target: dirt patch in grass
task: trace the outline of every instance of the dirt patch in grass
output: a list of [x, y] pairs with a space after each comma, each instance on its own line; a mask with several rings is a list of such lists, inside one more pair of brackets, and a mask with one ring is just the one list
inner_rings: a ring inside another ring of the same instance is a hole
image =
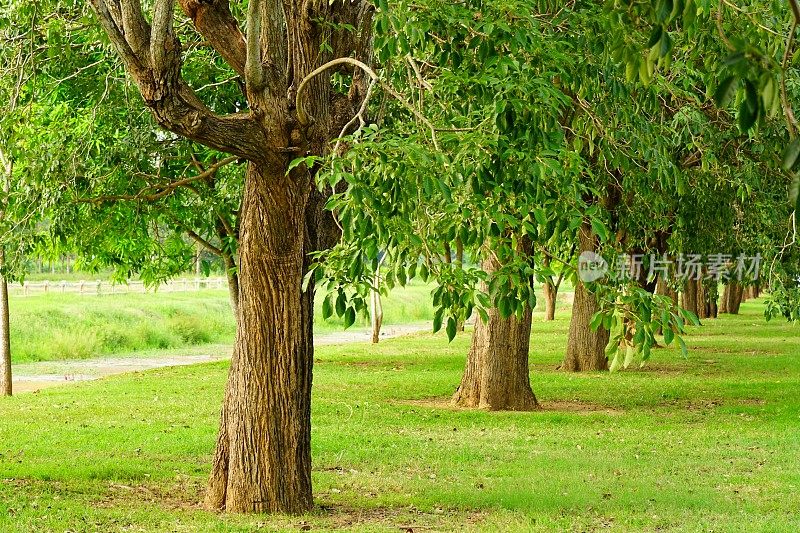
[[543, 412], [562, 412], [578, 414], [593, 414], [598, 413], [612, 415], [621, 415], [625, 411], [594, 403], [576, 400], [574, 401], [546, 401], [541, 403]]
[[146, 504], [158, 506], [166, 509], [190, 511], [202, 510], [202, 492], [205, 487], [204, 481], [182, 478], [168, 485], [127, 484], [119, 482], [112, 482], [108, 483], [106, 492], [93, 503], [99, 507], [115, 507]]
[[664, 401], [659, 403], [656, 407], [662, 409], [666, 408], [679, 412], [679, 410], [695, 412], [699, 412], [711, 410], [722, 407], [745, 407], [762, 406], [766, 405], [765, 399], [754, 398], [734, 399], [711, 398], [705, 399], [684, 400], [684, 399]]
[[[380, 525], [396, 531], [407, 532], [423, 531], [428, 532], [451, 531], [454, 523], [469, 524], [478, 524], [485, 519], [485, 513], [476, 511], [460, 511], [438, 508], [430, 512], [423, 511], [413, 506], [401, 508], [389, 507], [355, 508], [346, 506], [317, 505], [313, 513], [313, 517], [323, 520], [326, 526], [335, 529], [342, 529], [368, 525]], [[299, 522], [299, 529], [316, 530], [311, 523]]]
[[[529, 413], [553, 413], [590, 414], [603, 414], [616, 415], [623, 414], [622, 410], [617, 409], [602, 405], [583, 401], [576, 400], [572, 401], [546, 401], [540, 402], [541, 408]], [[409, 405], [427, 408], [444, 409], [455, 411], [469, 410], [471, 409], [454, 406], [451, 402], [450, 397], [435, 397], [415, 400], [395, 400], [390, 403], [397, 405]], [[489, 412], [493, 412], [485, 409], [474, 409]]]

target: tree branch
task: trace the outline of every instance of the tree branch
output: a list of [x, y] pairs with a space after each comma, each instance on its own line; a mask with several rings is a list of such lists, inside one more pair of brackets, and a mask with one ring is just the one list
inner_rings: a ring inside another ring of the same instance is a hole
[[[238, 157], [228, 157], [210, 166], [203, 172], [197, 175], [189, 177], [161, 186], [156, 185], [147, 187], [134, 195], [119, 195], [105, 196], [89, 199], [82, 199], [77, 201], [81, 203], [92, 203], [96, 204], [119, 201], [156, 201], [170, 194], [176, 189], [180, 187], [187, 186], [197, 181], [204, 180], [215, 175], [218, 170], [222, 167], [238, 160]], [[157, 189], [159, 192], [149, 192]]]
[[152, 68], [158, 73], [160, 73], [160, 68], [167, 63], [167, 58], [166, 53], [169, 40], [174, 37], [173, 30], [174, 0], [155, 0], [153, 6], [153, 20], [150, 41], [150, 51]]
[[142, 13], [142, 9], [140, 0], [121, 0], [120, 6], [122, 26], [125, 40], [129, 43], [134, 54], [141, 56], [148, 46], [149, 36], [149, 29]]
[[338, 65], [347, 64], [355, 66], [361, 69], [369, 76], [372, 81], [376, 83], [405, 107], [419, 120], [430, 129], [433, 144], [436, 150], [440, 150], [436, 133], [436, 129], [432, 122], [419, 111], [389, 84], [381, 80], [379, 76], [366, 64], [356, 59], [347, 57], [331, 60], [310, 73], [301, 81], [296, 94], [296, 107], [298, 120], [301, 124], [306, 126], [311, 124], [314, 119], [308, 113], [305, 108], [305, 104], [303, 99], [306, 86], [313, 78]]
[[245, 74], [245, 81], [248, 91], [258, 92], [264, 87], [264, 73], [262, 63], [260, 40], [261, 42], [262, 11], [264, 0], [250, 0], [248, 4], [246, 31], [246, 51]]
[[208, 42], [225, 60], [238, 75], [245, 77], [246, 48], [245, 38], [240, 29], [238, 22], [232, 14], [227, 0], [179, 0], [182, 10], [191, 20], [197, 32], [203, 36]]
[[[154, 34], [158, 39], [165, 39], [166, 46], [160, 47], [154, 57], [148, 46], [140, 53], [135, 52], [137, 47], [128, 40], [129, 35], [116, 23], [110, 9], [118, 5], [110, 0], [90, 0], [92, 5], [128, 72], [137, 85], [143, 98], [160, 125], [166, 129], [212, 148], [253, 161], [267, 162], [278, 154], [265, 153], [266, 137], [264, 131], [249, 113], [244, 113], [222, 116], [216, 115], [199, 99], [194, 91], [181, 77], [181, 56], [180, 43], [175, 39], [168, 39], [172, 32], [171, 8], [162, 0], [155, 5], [159, 13]], [[133, 11], [139, 4], [139, 0], [120, 0], [131, 26], [136, 27], [146, 23], [141, 11], [135, 17]], [[149, 29], [145, 36], [136, 36], [150, 40]], [[160, 59], [160, 63], [154, 66], [154, 59]]]
[[781, 102], [785, 117], [789, 134], [792, 139], [796, 136], [798, 124], [793, 112], [793, 109], [789, 101], [786, 85], [787, 70], [792, 48], [794, 43], [796, 31], [800, 20], [800, 12], [797, 11], [797, 5], [796, 0], [790, 0], [794, 13], [794, 19], [790, 31], [782, 60], [781, 67], [780, 90]]
[[364, 117], [376, 82], [371, 80], [365, 96], [357, 113], [342, 129], [337, 140], [333, 151], [334, 155], [339, 155], [339, 152], [343, 138], [351, 127], [355, 124], [357, 120], [360, 122], [360, 127], [364, 128], [366, 122]]
[[192, 230], [184, 228], [188, 236], [194, 240], [210, 252], [220, 257], [224, 256], [222, 249], [215, 246]]

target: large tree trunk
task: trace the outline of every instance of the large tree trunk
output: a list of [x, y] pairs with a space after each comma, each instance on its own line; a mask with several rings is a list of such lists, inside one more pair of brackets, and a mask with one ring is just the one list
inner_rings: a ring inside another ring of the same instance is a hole
[[[10, 320], [9, 303], [8, 286], [6, 278], [0, 273], [0, 395], [11, 396], [13, 392], [11, 362], [10, 331]], [[0, 271], [5, 267], [5, 250], [0, 245]]]
[[714, 281], [706, 285], [705, 288], [708, 310], [708, 317], [714, 319], [718, 318], [719, 311], [718, 307], [719, 305], [719, 295], [718, 282]]
[[742, 301], [743, 288], [741, 284], [737, 282], [731, 282], [726, 289], [727, 295], [727, 312], [730, 314], [738, 315]]
[[506, 319], [501, 318], [497, 309], [490, 309], [488, 323], [478, 318], [462, 381], [453, 398], [453, 403], [459, 407], [482, 408], [493, 410], [505, 410], [524, 411], [538, 408], [538, 403], [530, 384], [528, 361], [532, 316], [530, 308], [526, 308], [521, 321], [514, 316]]
[[[601, 326], [596, 332], [590, 326], [591, 319], [599, 309], [596, 297], [587, 288], [581, 280], [576, 285], [566, 353], [562, 368], [569, 371], [595, 371], [608, 369], [608, 360], [604, 350], [610, 339], [610, 332]], [[580, 252], [594, 251], [596, 247], [596, 239], [589, 224], [584, 223], [579, 232]]]
[[[453, 404], [462, 407], [522, 411], [538, 409], [538, 402], [531, 388], [528, 362], [532, 321], [532, 310], [527, 305], [521, 320], [514, 316], [503, 319], [496, 308], [488, 310], [488, 323], [479, 317], [474, 331], [465, 371], [460, 385], [452, 399]], [[494, 271], [498, 266], [495, 259], [488, 259], [484, 264], [484, 269], [488, 272]]]
[[687, 310], [699, 316], [698, 301], [698, 287], [699, 281], [691, 278], [686, 280], [682, 296], [682, 307]]
[[702, 281], [697, 281], [697, 314], [700, 319], [704, 319], [709, 318], [710, 314], [710, 302], [708, 293], [705, 286]]
[[545, 321], [553, 321], [555, 317], [555, 312], [558, 290], [556, 286], [548, 281], [543, 284], [543, 289], [545, 301]]
[[[372, 61], [372, 6], [366, 2], [248, 1], [246, 21], [236, 18], [228, 2], [183, 0], [178, 3], [208, 46], [214, 49], [240, 77], [248, 106], [241, 112], [221, 116], [210, 109], [182, 77], [182, 45], [174, 26], [174, 1], [149, 2], [153, 14], [146, 17], [138, 0], [89, 0], [98, 19], [157, 122], [170, 132], [250, 162], [242, 205], [238, 215], [239, 255], [238, 328], [222, 413], [217, 449], [206, 499], [209, 508], [245, 512], [305, 512], [311, 508], [310, 407], [311, 402], [313, 285], [304, 293], [301, 281], [309, 265], [308, 253], [329, 247], [339, 237], [330, 214], [322, 212], [326, 198], [313, 185], [316, 168], [300, 165], [287, 174], [289, 162], [298, 157], [329, 154], [332, 140], [352, 132], [370, 81], [363, 68]], [[329, 80], [335, 66], [341, 73], [345, 62], [353, 76], [348, 95], [334, 90]]]
[[310, 411], [313, 353], [313, 288], [302, 293], [301, 284], [307, 266], [308, 230], [305, 213], [309, 192], [290, 183], [281, 169], [266, 171], [251, 164], [248, 173], [242, 212], [240, 235], [238, 329], [222, 413], [220, 433], [206, 500], [207, 507], [237, 512], [305, 512], [312, 508], [310, 438]]
[[[13, 392], [11, 361], [10, 332], [10, 316], [8, 286], [7, 279], [3, 274], [6, 264], [5, 248], [0, 244], [0, 395], [11, 396]], [[13, 162], [6, 159], [4, 154], [0, 151], [0, 160], [3, 165], [3, 178], [2, 191], [5, 197], [8, 197], [13, 170]], [[7, 205], [5, 203], [0, 209], [0, 221], [5, 217]]]
[[730, 298], [730, 283], [725, 285], [722, 296], [720, 300], [719, 310], [719, 314], [728, 314], [728, 305]]

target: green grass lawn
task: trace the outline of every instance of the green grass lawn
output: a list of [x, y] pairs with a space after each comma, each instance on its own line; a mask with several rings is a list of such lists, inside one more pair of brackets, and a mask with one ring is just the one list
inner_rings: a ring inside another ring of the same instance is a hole
[[211, 459], [227, 365], [222, 363], [161, 370], [52, 389], [0, 401], [0, 531], [175, 531], [328, 530], [340, 528], [364, 531], [439, 530], [532, 531], [570, 530], [661, 531], [798, 531], [800, 525], [800, 330], [783, 322], [764, 324], [759, 303], [747, 303], [741, 316], [712, 321], [689, 336], [690, 358], [683, 359], [673, 350], [659, 350], [645, 369], [609, 374], [572, 375], [554, 370], [564, 350], [567, 317], [561, 314], [555, 323], [535, 323], [532, 341], [532, 385], [546, 409], [533, 413], [497, 413], [452, 410], [444, 404], [459, 380], [469, 339], [465, 334], [449, 345], [443, 336], [422, 335], [380, 343], [321, 348], [316, 356], [313, 419], [314, 485], [317, 509], [306, 517], [211, 515], [198, 507]]
[[[235, 325], [226, 290], [202, 290], [197, 292], [173, 293], [124, 294], [93, 296], [54, 293], [11, 298], [11, 329], [13, 362], [18, 363], [86, 358], [115, 354], [190, 347], [233, 342]], [[396, 288], [384, 301], [384, 324], [404, 324], [431, 320], [433, 316], [429, 286], [412, 282], [405, 288]], [[316, 332], [324, 334], [342, 330], [344, 320], [336, 318], [322, 320], [320, 295], [316, 315]], [[360, 316], [354, 327], [367, 327], [370, 323]]]

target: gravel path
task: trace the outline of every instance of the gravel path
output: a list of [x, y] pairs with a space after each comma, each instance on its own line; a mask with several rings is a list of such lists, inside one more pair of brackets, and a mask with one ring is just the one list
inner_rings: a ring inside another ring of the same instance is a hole
[[[15, 365], [13, 381], [15, 393], [37, 391], [45, 388], [93, 380], [109, 376], [131, 372], [137, 372], [167, 367], [192, 365], [223, 360], [229, 357], [218, 355], [176, 355], [172, 354], [168, 356], [112, 357], [63, 361], [50, 361]], [[367, 329], [357, 329], [317, 335], [315, 339], [315, 346], [363, 343], [371, 342], [371, 331]], [[383, 326], [380, 339], [387, 339], [431, 330], [431, 325], [426, 323], [403, 325]]]

